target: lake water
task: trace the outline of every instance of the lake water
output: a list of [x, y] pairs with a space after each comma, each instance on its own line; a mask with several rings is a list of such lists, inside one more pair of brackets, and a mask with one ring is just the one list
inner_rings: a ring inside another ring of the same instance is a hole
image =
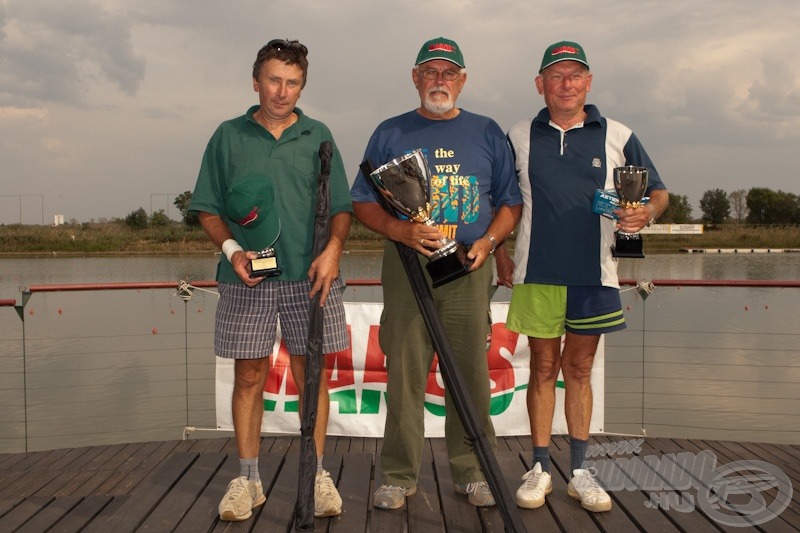
[[[47, 284], [103, 283], [190, 280], [194, 281], [214, 279], [218, 257], [211, 254], [205, 255], [192, 255], [163, 256], [83, 257], [0, 258], [0, 299], [18, 299], [20, 286]], [[783, 253], [779, 254], [652, 254], [643, 259], [624, 259], [620, 261], [619, 272], [621, 278], [644, 279], [684, 279], [701, 280], [724, 279], [769, 280], [800, 280], [800, 254]], [[344, 279], [375, 279], [380, 277], [381, 253], [348, 253], [343, 256], [341, 267]]]
[[[10, 308], [0, 308], [0, 452], [147, 440], [178, 438], [185, 426], [214, 427], [214, 395], [213, 316], [217, 297], [200, 292], [184, 305], [173, 290], [162, 290], [35, 293], [20, 316]], [[800, 288], [659, 286], [646, 300], [628, 286], [622, 295], [628, 329], [605, 340], [605, 431], [654, 436], [800, 443], [800, 338], [796, 326], [800, 311]], [[213, 280], [218, 257], [210, 254], [173, 256], [0, 258], [0, 298], [21, 301], [20, 287], [32, 285], [137, 282], [167, 282]], [[653, 254], [642, 260], [621, 260], [620, 277], [641, 280], [800, 280], [800, 254]], [[381, 254], [346, 253], [341, 266], [345, 279], [377, 279], [380, 272]], [[380, 288], [348, 289], [367, 299], [380, 299]], [[495, 300], [508, 296], [502, 289]]]

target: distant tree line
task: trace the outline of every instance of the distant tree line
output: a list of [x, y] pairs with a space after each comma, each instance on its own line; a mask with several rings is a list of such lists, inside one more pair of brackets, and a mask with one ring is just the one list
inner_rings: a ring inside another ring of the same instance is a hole
[[[780, 225], [785, 224], [800, 224], [800, 198], [795, 194], [763, 188], [753, 188], [748, 191], [739, 190], [728, 193], [721, 189], [706, 190], [700, 199], [701, 221], [707, 224], [739, 223]], [[691, 214], [692, 209], [687, 196], [669, 193], [669, 206], [659, 219], [660, 223], [684, 224], [693, 222]]]
[[[774, 191], [768, 188], [753, 188], [748, 191], [742, 189], [728, 193], [720, 188], [705, 191], [700, 200], [701, 222], [714, 225], [728, 223], [769, 224], [800, 224], [800, 196], [782, 191]], [[692, 209], [687, 196], [669, 193], [669, 205], [657, 222], [662, 223], [685, 224], [694, 222], [692, 215]], [[166, 226], [173, 224], [163, 209], [155, 212], [148, 216], [144, 208], [140, 208], [126, 215], [123, 223], [134, 228]], [[185, 191], [176, 197], [173, 203], [180, 211], [183, 223], [189, 226], [200, 226], [196, 212], [187, 210], [192, 198], [192, 191]]]
[[[134, 228], [159, 227], [168, 226], [174, 223], [167, 215], [163, 209], [153, 212], [149, 217], [143, 207], [129, 213], [125, 218], [124, 223], [128, 226]], [[183, 223], [189, 226], [200, 226], [199, 219], [196, 213], [188, 210], [192, 197], [192, 191], [186, 191], [176, 197], [173, 203], [179, 210], [181, 214]]]

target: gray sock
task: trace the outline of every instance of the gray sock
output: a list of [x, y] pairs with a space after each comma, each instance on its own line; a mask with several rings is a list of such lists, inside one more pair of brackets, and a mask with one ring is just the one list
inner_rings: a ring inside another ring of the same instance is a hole
[[533, 447], [533, 463], [540, 463], [542, 468], [542, 472], [551, 473], [551, 467], [549, 455], [549, 449], [548, 445], [543, 447]]
[[573, 470], [583, 468], [582, 464], [585, 460], [586, 455], [588, 448], [588, 440], [582, 440], [574, 438], [570, 436], [570, 476]]
[[248, 480], [255, 481], [260, 481], [260, 476], [258, 470], [258, 457], [245, 459], [241, 458], [239, 459], [240, 465], [240, 476], [246, 477]]
[[316, 473], [318, 474], [322, 472], [323, 470], [323, 465], [322, 467], [323, 461], [323, 456], [321, 455], [317, 457], [317, 466]]

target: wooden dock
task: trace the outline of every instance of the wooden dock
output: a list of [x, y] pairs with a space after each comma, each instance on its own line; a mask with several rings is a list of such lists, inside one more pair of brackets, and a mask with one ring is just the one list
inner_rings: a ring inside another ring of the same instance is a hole
[[[229, 480], [239, 472], [234, 440], [226, 438], [138, 443], [0, 455], [0, 532], [145, 532], [292, 531], [297, 482], [298, 437], [266, 437], [262, 440], [260, 465], [267, 501], [249, 520], [237, 523], [219, 522], [216, 508]], [[675, 476], [662, 477], [659, 490], [626, 489], [611, 492], [615, 507], [608, 513], [589, 513], [565, 493], [569, 460], [567, 440], [557, 435], [552, 447], [554, 489], [543, 508], [519, 511], [529, 532], [640, 531], [743, 531], [736, 523], [749, 518], [741, 512], [754, 502], [770, 507], [781, 495], [792, 498], [787, 507], [764, 522], [744, 529], [771, 532], [800, 531], [800, 446], [696, 440], [643, 439], [635, 453], [644, 458], [669, 460], [670, 454], [712, 452], [719, 466], [744, 460], [761, 460], [780, 469], [792, 486], [778, 484], [728, 496], [733, 510], [720, 509], [728, 519], [703, 510], [697, 503], [708, 491], [675, 487]], [[371, 494], [380, 480], [376, 464], [382, 439], [329, 437], [324, 461], [344, 500], [342, 516], [316, 520], [315, 530], [337, 532], [430, 532], [505, 531], [498, 508], [476, 509], [454, 493], [443, 439], [427, 439], [417, 494], [409, 498], [406, 507], [396, 511], [375, 510], [371, 504]], [[530, 437], [506, 437], [498, 440], [498, 462], [513, 494], [531, 459]], [[619, 441], [637, 442], [634, 438], [595, 436], [590, 439], [595, 451], [613, 452], [591, 459], [611, 461], [631, 480], [644, 481], [649, 463], [628, 461], [635, 456], [615, 453], [609, 444]]]

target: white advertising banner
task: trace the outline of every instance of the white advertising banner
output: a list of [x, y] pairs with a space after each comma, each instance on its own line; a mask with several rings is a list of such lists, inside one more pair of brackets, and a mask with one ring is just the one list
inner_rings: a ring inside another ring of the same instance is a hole
[[704, 224], [652, 224], [651, 226], [643, 228], [639, 233], [646, 234], [666, 234], [670, 235], [687, 234], [704, 234]]
[[[328, 429], [328, 435], [382, 437], [386, 412], [386, 379], [385, 356], [378, 345], [378, 332], [382, 303], [345, 303], [352, 343], [349, 350], [327, 355], [327, 364], [331, 405]], [[526, 337], [505, 329], [508, 303], [492, 303], [493, 322], [491, 346], [487, 355], [490, 372], [492, 401], [491, 413], [497, 436], [530, 434], [526, 397], [528, 385], [530, 355]], [[266, 433], [299, 434], [298, 395], [290, 370], [288, 353], [278, 337], [264, 391], [264, 414], [261, 430]], [[434, 359], [426, 390], [425, 413], [426, 437], [444, 437], [444, 382], [438, 370], [438, 361]], [[232, 429], [231, 400], [233, 385], [233, 361], [216, 357], [216, 416], [218, 429]], [[590, 431], [597, 434], [603, 431], [604, 395], [604, 343], [601, 337], [591, 377], [594, 400]], [[553, 434], [567, 433], [564, 406], [563, 379], [560, 375], [557, 389]]]

